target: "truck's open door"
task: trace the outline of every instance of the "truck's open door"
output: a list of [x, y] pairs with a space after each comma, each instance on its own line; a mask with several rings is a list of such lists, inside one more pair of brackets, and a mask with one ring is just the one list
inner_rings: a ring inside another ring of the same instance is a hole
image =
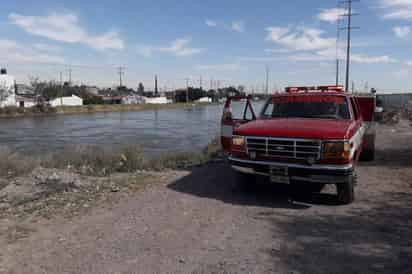
[[251, 121], [257, 119], [251, 103], [250, 97], [228, 97], [224, 106], [222, 118], [221, 123], [221, 142], [223, 150], [226, 153], [230, 152], [233, 129], [243, 124]]
[[376, 100], [376, 96], [364, 96], [356, 96], [355, 98], [365, 127], [365, 131], [363, 139], [362, 149], [362, 153], [360, 159], [363, 160], [373, 160], [375, 155], [375, 145], [376, 133], [375, 122]]

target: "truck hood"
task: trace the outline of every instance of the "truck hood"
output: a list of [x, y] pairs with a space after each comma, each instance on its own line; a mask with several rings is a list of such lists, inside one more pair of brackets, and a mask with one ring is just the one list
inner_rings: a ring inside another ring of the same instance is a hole
[[337, 120], [319, 119], [297, 118], [284, 118], [280, 119], [265, 119], [252, 121], [242, 125], [234, 130], [234, 135], [267, 137], [290, 138], [315, 139], [349, 139], [354, 129], [354, 123], [350, 120]]

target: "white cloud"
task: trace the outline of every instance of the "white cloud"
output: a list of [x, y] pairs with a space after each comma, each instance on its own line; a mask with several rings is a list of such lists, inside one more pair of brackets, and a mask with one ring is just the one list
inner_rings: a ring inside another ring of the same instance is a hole
[[189, 47], [191, 40], [190, 38], [180, 38], [182, 39], [177, 39], [171, 42], [169, 46], [165, 47], [152, 46], [144, 45], [138, 45], [137, 49], [137, 53], [145, 57], [151, 57], [153, 53], [158, 52], [164, 53], [168, 53], [172, 54], [176, 56], [190, 56], [201, 53], [201, 52], [205, 50], [204, 48], [195, 48]]
[[27, 63], [48, 64], [63, 64], [65, 61], [63, 57], [46, 52], [44, 49], [42, 50], [37, 49], [36, 46], [25, 45], [17, 43], [16, 41], [3, 39], [4, 40], [0, 40], [0, 59], [2, 62], [19, 63], [23, 64]]
[[199, 65], [195, 67], [196, 69], [201, 70], [205, 70], [224, 71], [237, 71], [242, 69], [242, 66], [236, 63], [231, 63], [233, 64], [225, 64], [207, 65]]
[[369, 56], [358, 54], [352, 54], [351, 56], [351, 60], [358, 63], [372, 64], [381, 63], [386, 63], [386, 64], [390, 63], [394, 63], [398, 62], [397, 60], [391, 57], [386, 55], [382, 56]]
[[268, 33], [266, 40], [277, 44], [285, 47], [292, 50], [301, 51], [319, 50], [334, 47], [336, 44], [336, 38], [328, 38], [322, 37], [324, 31], [314, 28], [300, 27], [292, 29], [291, 28], [275, 27], [270, 27], [266, 29]]
[[394, 32], [396, 36], [403, 39], [409, 36], [412, 32], [412, 27], [404, 26], [397, 26], [393, 28], [393, 32]]
[[27, 32], [34, 35], [43, 37], [60, 42], [85, 44], [90, 47], [98, 50], [113, 49], [119, 50], [124, 48], [124, 44], [123, 40], [119, 38], [118, 33], [114, 31], [110, 31], [100, 35], [91, 35], [81, 26], [80, 26], [78, 17], [74, 14], [63, 14], [53, 13], [46, 16], [26, 16], [14, 13], [10, 13], [9, 18], [11, 23], [20, 27]]
[[[292, 55], [289, 58], [294, 61], [332, 61], [336, 60], [336, 49], [326, 49], [310, 53]], [[370, 56], [361, 54], [351, 53], [351, 61], [357, 63], [368, 64], [387, 63], [395, 63], [399, 61], [386, 55], [380, 56]], [[346, 53], [342, 50], [338, 50], [338, 56], [340, 60], [346, 60]]]
[[406, 64], [406, 65], [411, 66], [412, 66], [412, 59], [411, 61], [407, 61]]
[[217, 26], [217, 22], [213, 20], [207, 19], [206, 18], [205, 24], [210, 27], [215, 27]]
[[412, 20], [412, 0], [380, 0], [381, 2], [381, 6], [386, 9], [386, 11], [383, 17], [387, 19], [395, 19], [408, 20]]
[[[294, 61], [314, 61], [318, 62], [323, 61], [331, 61], [336, 60], [336, 38], [323, 37], [324, 31], [314, 28], [298, 27], [296, 28], [272, 27], [267, 28], [268, 34], [265, 40], [278, 44], [284, 48], [272, 50], [273, 53], [288, 53], [296, 52], [296, 54], [289, 55], [287, 58]], [[380, 56], [371, 56], [352, 53], [351, 58], [352, 61], [358, 63], [370, 64], [379, 63], [394, 63], [398, 61], [386, 55]], [[338, 55], [339, 59], [345, 59], [346, 54], [342, 49], [338, 49]]]
[[238, 32], [240, 32], [240, 33], [245, 31], [245, 25], [243, 21], [233, 21], [231, 24], [231, 30]]
[[227, 30], [241, 33], [245, 31], [245, 22], [241, 20], [239, 20], [233, 21], [229, 23], [214, 21], [216, 20], [207, 19], [206, 18], [205, 23], [208, 27], [218, 27]]
[[341, 16], [345, 14], [346, 10], [341, 8], [333, 8], [331, 9], [323, 9], [317, 16], [318, 19], [322, 21], [327, 21], [325, 22], [333, 23], [339, 20]]

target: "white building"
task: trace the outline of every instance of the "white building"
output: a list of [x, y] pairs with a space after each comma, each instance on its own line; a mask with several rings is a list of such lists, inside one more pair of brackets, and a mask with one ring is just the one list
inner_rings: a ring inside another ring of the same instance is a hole
[[145, 98], [145, 103], [148, 104], [167, 104], [172, 102], [165, 97], [154, 97], [152, 98]]
[[1, 69], [0, 72], [0, 107], [11, 106], [16, 106], [15, 83], [14, 77], [10, 75], [7, 75], [7, 71], [5, 69]]
[[18, 95], [16, 97], [16, 106], [22, 108], [29, 108], [33, 107], [37, 105], [36, 99], [31, 97], [27, 97]]
[[134, 96], [126, 96], [122, 98], [122, 104], [165, 104], [172, 103], [172, 100], [169, 100], [165, 97], [147, 97], [136, 95], [132, 95]]
[[208, 97], [203, 97], [199, 99], [198, 98], [197, 102], [204, 103], [210, 103], [212, 102], [212, 98]]
[[122, 104], [129, 104], [127, 105], [134, 104], [144, 104], [145, 102], [145, 97], [137, 95], [132, 95], [130, 96], [126, 96], [122, 98]]
[[83, 105], [83, 99], [75, 95], [73, 95], [69, 97], [60, 97], [52, 100], [48, 103], [53, 107], [62, 106], [79, 106]]

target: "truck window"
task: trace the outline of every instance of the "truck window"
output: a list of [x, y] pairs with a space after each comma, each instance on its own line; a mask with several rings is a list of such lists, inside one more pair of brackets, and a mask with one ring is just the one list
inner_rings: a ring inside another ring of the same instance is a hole
[[261, 118], [265, 119], [276, 118], [305, 118], [328, 119], [350, 119], [350, 114], [346, 98], [345, 97], [328, 95], [324, 96], [320, 95], [295, 95], [293, 96], [280, 96], [271, 98], [267, 103], [262, 111]]

